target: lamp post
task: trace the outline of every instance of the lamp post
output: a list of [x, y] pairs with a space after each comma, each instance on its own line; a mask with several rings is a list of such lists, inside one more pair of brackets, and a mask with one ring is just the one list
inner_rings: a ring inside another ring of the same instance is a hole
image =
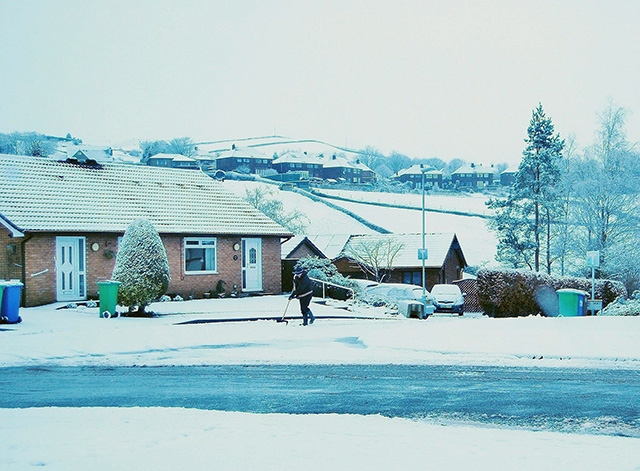
[[426, 307], [426, 282], [425, 261], [427, 258], [427, 251], [425, 245], [425, 172], [427, 171], [421, 163], [420, 168], [421, 173], [422, 197], [421, 211], [422, 219], [422, 228], [421, 232], [422, 240], [422, 247], [418, 257], [421, 259], [422, 277], [422, 292], [423, 302]]

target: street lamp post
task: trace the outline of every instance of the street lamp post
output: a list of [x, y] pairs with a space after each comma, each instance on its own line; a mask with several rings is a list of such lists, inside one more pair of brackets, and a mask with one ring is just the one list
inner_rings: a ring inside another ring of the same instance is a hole
[[421, 212], [422, 216], [422, 228], [421, 232], [422, 238], [422, 246], [420, 254], [422, 273], [422, 292], [423, 302], [426, 307], [426, 290], [425, 261], [427, 258], [427, 253], [425, 245], [425, 172], [426, 170], [422, 164], [420, 166], [421, 174], [422, 196]]

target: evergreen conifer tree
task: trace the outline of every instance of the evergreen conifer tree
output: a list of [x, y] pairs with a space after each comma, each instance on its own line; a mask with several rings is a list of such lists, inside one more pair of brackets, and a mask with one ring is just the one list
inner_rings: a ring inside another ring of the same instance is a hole
[[497, 216], [492, 225], [499, 237], [498, 258], [503, 261], [508, 260], [515, 265], [532, 267], [536, 271], [540, 271], [541, 252], [546, 255], [546, 272], [550, 273], [553, 260], [552, 252], [553, 223], [559, 208], [560, 202], [556, 196], [561, 177], [559, 165], [564, 145], [558, 134], [554, 134], [554, 127], [551, 119], [546, 116], [541, 103], [533, 111], [527, 134], [526, 145], [511, 194], [506, 202], [491, 200], [488, 205], [496, 210]]
[[130, 224], [125, 233], [118, 251], [112, 279], [121, 283], [118, 292], [118, 303], [123, 306], [128, 306], [130, 315], [133, 311], [136, 305], [138, 315], [146, 315], [145, 309], [148, 304], [166, 293], [170, 279], [169, 266], [166, 251], [158, 233], [150, 222], [145, 219], [136, 219]]

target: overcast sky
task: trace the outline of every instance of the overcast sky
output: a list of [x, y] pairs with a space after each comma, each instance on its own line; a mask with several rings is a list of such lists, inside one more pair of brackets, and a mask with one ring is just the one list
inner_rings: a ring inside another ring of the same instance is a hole
[[640, 140], [640, 2], [635, 0], [515, 1], [388, 1], [266, 0], [262, 1], [92, 0], [0, 0], [0, 132], [30, 131], [63, 136], [69, 133], [88, 144], [113, 145], [129, 140], [168, 139], [187, 136], [196, 141], [230, 139], [277, 134], [299, 139], [317, 139], [352, 148], [374, 147], [386, 154], [394, 150], [412, 157], [460, 158], [475, 163], [519, 163], [532, 110], [541, 102], [562, 138], [574, 134], [580, 147], [591, 143], [597, 124], [597, 115], [610, 101], [631, 111], [627, 126], [628, 140]]

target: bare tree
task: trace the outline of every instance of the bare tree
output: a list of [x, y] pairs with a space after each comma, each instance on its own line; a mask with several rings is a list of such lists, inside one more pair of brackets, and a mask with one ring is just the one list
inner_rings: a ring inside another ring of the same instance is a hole
[[307, 226], [310, 222], [306, 215], [298, 210], [286, 211], [282, 202], [278, 198], [276, 191], [263, 185], [252, 190], [246, 189], [244, 200], [262, 212], [267, 216], [295, 234], [303, 234]]
[[599, 115], [600, 125], [594, 144], [585, 150], [584, 155], [573, 164], [570, 179], [575, 182], [574, 189], [575, 198], [574, 209], [575, 223], [583, 230], [578, 243], [583, 253], [589, 250], [599, 250], [601, 255], [600, 268], [601, 275], [618, 278], [624, 282], [626, 270], [620, 260], [630, 257], [629, 248], [637, 244], [638, 232], [638, 220], [637, 215], [640, 210], [640, 183], [640, 158], [634, 147], [626, 139], [625, 128], [627, 111], [623, 108], [611, 104]]
[[176, 138], [172, 139], [169, 143], [169, 149], [170, 153], [180, 154], [189, 157], [190, 157], [196, 154], [195, 145], [192, 140], [188, 137], [183, 137], [181, 138]]
[[359, 237], [349, 243], [345, 251], [346, 256], [356, 262], [362, 271], [368, 275], [372, 276], [377, 282], [382, 282], [386, 276], [390, 274], [393, 269], [394, 260], [400, 251], [405, 246], [403, 242], [392, 236], [381, 236], [377, 238], [365, 236]]

